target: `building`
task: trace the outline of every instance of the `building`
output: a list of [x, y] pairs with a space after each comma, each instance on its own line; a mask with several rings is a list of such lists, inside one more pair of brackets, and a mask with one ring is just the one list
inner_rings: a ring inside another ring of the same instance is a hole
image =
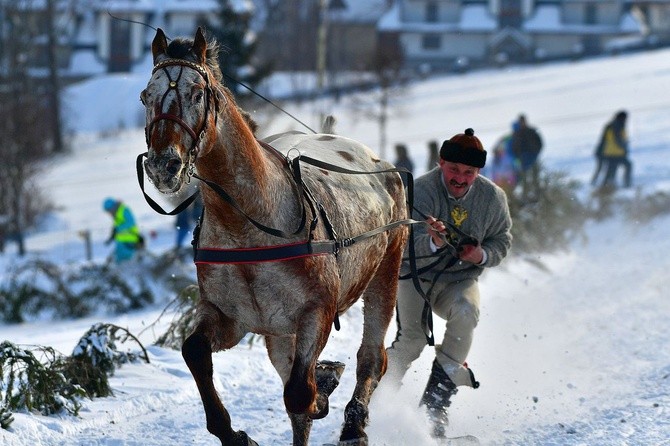
[[665, 45], [670, 44], [670, 0], [640, 0], [634, 2], [634, 6], [645, 26], [645, 30], [648, 35], [648, 39], [651, 44], [658, 45]]
[[[103, 73], [150, 71], [152, 65], [151, 42], [155, 34], [154, 28], [162, 28], [169, 37], [192, 36], [196, 27], [208, 17], [214, 17], [218, 7], [216, 0], [49, 0], [0, 0], [0, 42], [3, 46], [0, 50], [0, 63], [13, 63], [6, 58], [11, 57], [9, 47], [13, 33], [23, 33], [31, 38], [31, 50], [22, 52], [31, 59], [27, 62], [31, 69], [31, 73], [36, 76], [46, 73], [48, 65], [47, 51], [49, 23], [54, 23], [57, 63], [60, 75], [66, 79], [76, 80]], [[13, 24], [18, 24], [16, 29], [12, 28]]]
[[[378, 26], [381, 38], [399, 42], [404, 54], [405, 66], [416, 69], [455, 69], [468, 65], [476, 66], [512, 62], [526, 62], [600, 54], [622, 42], [634, 39], [641, 41], [645, 38], [645, 27], [631, 9], [635, 2], [628, 0], [397, 0], [394, 5], [379, 21]], [[659, 1], [651, 2], [658, 6]]]
[[[529, 62], [599, 54], [633, 45], [670, 43], [670, 0], [324, 0], [283, 0], [271, 3], [260, 0], [231, 0], [237, 9], [254, 11], [253, 31], [258, 34], [257, 56], [264, 62], [271, 61], [277, 71], [314, 71], [318, 66], [320, 33], [325, 30], [326, 70], [330, 73], [358, 70], [370, 70], [377, 55], [385, 52], [397, 54], [406, 68], [442, 70], [511, 62]], [[217, 0], [0, 0], [0, 71], [15, 58], [25, 58], [34, 76], [46, 76], [50, 57], [48, 43], [55, 41], [57, 64], [62, 78], [76, 80], [104, 73], [127, 72], [146, 72], [152, 68], [151, 42], [155, 34], [154, 28], [162, 28], [169, 37], [192, 36], [198, 24], [214, 21], [220, 4]], [[9, 42], [14, 35], [28, 36], [31, 50], [11, 48]], [[48, 23], [56, 23], [55, 35], [48, 36]]]

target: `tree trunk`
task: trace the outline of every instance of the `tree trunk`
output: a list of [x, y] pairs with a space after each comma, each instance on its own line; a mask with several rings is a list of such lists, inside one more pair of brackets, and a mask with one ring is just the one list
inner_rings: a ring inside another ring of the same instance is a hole
[[64, 151], [62, 132], [60, 97], [60, 81], [58, 73], [57, 46], [57, 41], [55, 27], [54, 0], [47, 0], [47, 16], [48, 38], [48, 55], [49, 77], [48, 94], [51, 107], [51, 112], [49, 115], [51, 119], [50, 125], [53, 138], [53, 152], [60, 153]]

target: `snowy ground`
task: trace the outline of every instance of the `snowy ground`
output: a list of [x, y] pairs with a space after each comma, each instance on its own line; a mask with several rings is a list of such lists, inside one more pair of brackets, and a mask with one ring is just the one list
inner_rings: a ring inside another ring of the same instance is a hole
[[[619, 216], [600, 223], [588, 223], [584, 238], [578, 238], [562, 252], [536, 256], [545, 268], [515, 257], [482, 276], [482, 315], [469, 361], [482, 387], [462, 390], [452, 404], [451, 435], [471, 434], [492, 445], [670, 445], [670, 343], [668, 339], [670, 247], [670, 216], [644, 223]], [[670, 83], [670, 50], [607, 59], [484, 72], [428, 80], [410, 87], [396, 100], [389, 124], [389, 142], [406, 142], [420, 172], [425, 171], [426, 141], [445, 139], [472, 126], [489, 148], [521, 111], [542, 132], [546, 145], [541, 159], [549, 168], [562, 170], [586, 183], [593, 169], [592, 151], [603, 124], [621, 107], [629, 110], [635, 189], [620, 193], [630, 195], [670, 189], [670, 101], [666, 93]], [[145, 445], [174, 444], [215, 445], [218, 441], [206, 431], [203, 412], [195, 385], [178, 352], [150, 346], [169, 320], [163, 320], [154, 328], [143, 331], [140, 339], [148, 346], [151, 364], [124, 365], [111, 380], [116, 396], [86, 402], [79, 418], [18, 413], [9, 431], [0, 431], [1, 445]], [[106, 195], [121, 197], [135, 210], [145, 231], [154, 233], [148, 248], [158, 253], [171, 247], [173, 235], [172, 219], [155, 214], [144, 202], [135, 180], [134, 157], [146, 149], [141, 128], [106, 137], [80, 136], [72, 154], [45, 168], [43, 181], [60, 210], [48, 223], [48, 231], [30, 236], [27, 245], [32, 255], [71, 262], [81, 260], [85, 251], [76, 231], [90, 229], [94, 238], [94, 257], [101, 259], [109, 252], [102, 244], [110, 225], [99, 204]], [[258, 343], [215, 354], [215, 377], [236, 429], [244, 429], [261, 445], [290, 445], [290, 427], [283, 409], [280, 382], [266, 357], [264, 347]], [[432, 445], [425, 419], [416, 407], [428, 373], [432, 353], [427, 349], [408, 374], [400, 394], [374, 396], [368, 433], [372, 445]], [[157, 319], [162, 305], [141, 312], [69, 321], [0, 325], [0, 339], [22, 344], [51, 345], [67, 355], [90, 325], [101, 320], [123, 326], [137, 334]], [[322, 357], [347, 363], [342, 383], [331, 398], [331, 415], [313, 424], [312, 445], [337, 441], [344, 406], [354, 386], [355, 352], [361, 333], [362, 309], [356, 305], [342, 320], [342, 331], [334, 332]], [[137, 116], [137, 96], [147, 79], [128, 78], [128, 97], [113, 101], [95, 100], [87, 84], [72, 89], [72, 98], [81, 114], [72, 122], [87, 126], [92, 115], [101, 129], [120, 122], [120, 116]], [[338, 119], [337, 132], [363, 141], [378, 150], [376, 124], [354, 114], [345, 101], [332, 107]], [[264, 135], [296, 126], [285, 118], [275, 118]], [[316, 104], [289, 108], [299, 117], [312, 117]], [[106, 115], [87, 112], [86, 102], [105, 103]], [[2, 271], [13, 262], [14, 246], [0, 257]], [[590, 189], [584, 187], [581, 198], [587, 199]]]

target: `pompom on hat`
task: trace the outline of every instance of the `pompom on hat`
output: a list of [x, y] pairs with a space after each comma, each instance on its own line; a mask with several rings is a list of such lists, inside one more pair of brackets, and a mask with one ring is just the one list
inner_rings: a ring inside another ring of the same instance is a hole
[[464, 164], [481, 169], [485, 166], [487, 153], [484, 148], [480, 140], [475, 136], [473, 128], [467, 128], [463, 133], [455, 135], [450, 139], [443, 142], [440, 151], [440, 157], [446, 161]]

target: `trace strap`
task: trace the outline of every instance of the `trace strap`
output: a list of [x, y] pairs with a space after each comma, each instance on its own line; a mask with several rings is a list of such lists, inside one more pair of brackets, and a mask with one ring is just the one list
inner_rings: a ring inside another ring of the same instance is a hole
[[[247, 263], [289, 260], [309, 256], [328, 254], [333, 254], [337, 255], [340, 249], [382, 233], [399, 226], [408, 224], [423, 223], [410, 219], [398, 220], [376, 228], [354, 237], [339, 239], [322, 205], [318, 203], [302, 178], [300, 166], [300, 161], [328, 170], [348, 174], [374, 174], [404, 171], [396, 168], [371, 172], [367, 171], [356, 171], [344, 168], [304, 156], [297, 156], [291, 162], [270, 145], [261, 142], [261, 146], [282, 158], [289, 166], [296, 184], [301, 193], [307, 200], [314, 214], [314, 218], [310, 226], [310, 232], [316, 225], [319, 215], [323, 218], [324, 224], [331, 237], [329, 240], [312, 241], [310, 235], [306, 241], [279, 245], [251, 248], [218, 249], [214, 248], [202, 248], [198, 246], [197, 237], [194, 241], [196, 263]], [[203, 182], [245, 217], [250, 222], [260, 230], [277, 237], [289, 239], [304, 229], [306, 219], [305, 207], [302, 205], [302, 218], [298, 229], [291, 234], [259, 223], [241, 209], [230, 195], [219, 185], [194, 174], [193, 176]]]

